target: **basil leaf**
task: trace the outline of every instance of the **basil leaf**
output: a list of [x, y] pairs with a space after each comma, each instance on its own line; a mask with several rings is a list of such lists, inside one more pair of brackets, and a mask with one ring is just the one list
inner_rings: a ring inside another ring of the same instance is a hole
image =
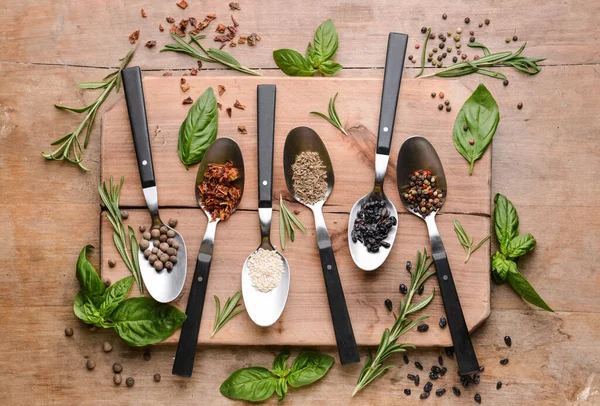
[[279, 378], [276, 383], [275, 389], [277, 394], [279, 395], [278, 403], [280, 403], [284, 401], [288, 390], [287, 381], [285, 378]]
[[133, 284], [134, 280], [134, 276], [130, 276], [120, 280], [108, 288], [103, 296], [103, 300], [100, 304], [99, 311], [104, 317], [108, 317], [127, 296]]
[[318, 67], [319, 72], [324, 76], [329, 75], [334, 75], [343, 69], [342, 65], [336, 62], [330, 60], [322, 62]]
[[499, 242], [501, 251], [507, 257], [507, 248], [512, 239], [516, 237], [519, 233], [519, 218], [516, 210], [511, 202], [506, 197], [499, 193], [494, 196], [495, 205], [494, 214], [494, 227], [498, 242]]
[[288, 49], [280, 49], [273, 52], [273, 58], [278, 67], [288, 76], [313, 76], [316, 71], [308, 61], [301, 54], [294, 50]]
[[332, 20], [330, 19], [322, 23], [317, 29], [314, 36], [314, 47], [317, 61], [320, 64], [332, 58], [338, 50], [338, 36]]
[[287, 361], [289, 357], [290, 353], [289, 349], [285, 348], [279, 353], [274, 360], [272, 368], [272, 372], [280, 377], [285, 377], [288, 371], [287, 366]]
[[85, 245], [81, 251], [77, 262], [76, 271], [76, 276], [80, 284], [82, 294], [86, 300], [90, 299], [97, 307], [102, 300], [101, 295], [103, 295], [106, 289], [105, 285], [90, 262], [87, 260], [86, 256], [88, 248], [94, 248], [90, 245]]
[[324, 376], [333, 364], [334, 360], [331, 356], [312, 351], [304, 351], [299, 354], [293, 362], [291, 366], [291, 370], [288, 376], [288, 384], [296, 388], [310, 384], [316, 381]]
[[130, 346], [143, 346], [156, 343], [162, 341], [171, 335], [184, 321], [186, 317], [185, 313], [170, 305], [157, 302], [151, 298], [143, 297], [138, 297], [125, 300], [115, 309], [110, 318], [114, 324], [114, 328], [118, 335]]
[[513, 238], [510, 242], [506, 248], [506, 253], [507, 257], [512, 258], [517, 258], [526, 254], [530, 252], [534, 249], [536, 245], [536, 241], [534, 237], [530, 234], [526, 234], [522, 235], [519, 235]]
[[263, 401], [271, 397], [275, 391], [277, 379], [268, 369], [261, 367], [250, 367], [234, 371], [221, 385], [219, 389], [222, 395], [231, 399], [238, 400], [243, 400], [255, 402]]
[[189, 165], [196, 164], [202, 160], [207, 149], [217, 137], [218, 121], [218, 112], [216, 99], [212, 88], [208, 88], [196, 101], [190, 109], [186, 118], [182, 123], [179, 130], [178, 141], [178, 151], [180, 159], [189, 170]]
[[[490, 143], [496, 131], [500, 118], [498, 106], [492, 95], [483, 84], [480, 84], [470, 97], [466, 100], [458, 114], [453, 127], [453, 140], [456, 150], [470, 163], [469, 174], [472, 174], [475, 161], [481, 158]], [[470, 142], [472, 138], [474, 142], [472, 146]], [[463, 130], [467, 125], [467, 131]]]
[[505, 256], [501, 252], [496, 252], [492, 258], [492, 274], [495, 280], [498, 284], [504, 283], [511, 268], [517, 270], [517, 264], [511, 260], [507, 260]]
[[514, 290], [524, 299], [530, 303], [543, 309], [552, 312], [554, 312], [539, 295], [531, 285], [520, 272], [519, 272], [516, 267], [510, 269], [508, 275], [508, 281]]
[[309, 42], [307, 46], [307, 49], [305, 53], [305, 58], [314, 68], [318, 67], [319, 63], [315, 50], [311, 43]]

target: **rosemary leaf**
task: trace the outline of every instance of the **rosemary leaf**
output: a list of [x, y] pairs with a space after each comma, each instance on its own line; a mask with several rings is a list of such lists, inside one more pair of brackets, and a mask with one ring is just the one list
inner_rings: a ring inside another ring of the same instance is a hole
[[343, 134], [348, 135], [348, 134], [341, 123], [335, 107], [335, 103], [338, 95], [338, 92], [334, 97], [330, 99], [328, 107], [328, 116], [322, 113], [314, 111], [311, 111], [310, 114], [313, 114], [323, 118], [329, 122], [333, 126], [339, 129]]
[[283, 202], [282, 195], [280, 195], [280, 232], [279, 230], [280, 237], [281, 249], [285, 251], [286, 240], [287, 242], [286, 233], [292, 242], [294, 241], [294, 230], [293, 226], [295, 225], [301, 232], [306, 233], [307, 231], [306, 229], [291, 211], [285, 206]]
[[220, 307], [220, 301], [217, 295], [214, 296], [216, 307], [215, 319], [212, 332], [211, 333], [211, 338], [226, 324], [234, 317], [239, 314], [246, 310], [243, 308], [235, 310], [240, 305], [241, 291], [237, 291], [232, 297], [228, 298], [221, 312]]
[[459, 241], [463, 247], [465, 251], [466, 256], [465, 263], [467, 263], [471, 255], [481, 247], [491, 236], [491, 234], [489, 234], [481, 240], [478, 244], [473, 247], [474, 239], [469, 237], [459, 221], [455, 219], [454, 222], [454, 229]]

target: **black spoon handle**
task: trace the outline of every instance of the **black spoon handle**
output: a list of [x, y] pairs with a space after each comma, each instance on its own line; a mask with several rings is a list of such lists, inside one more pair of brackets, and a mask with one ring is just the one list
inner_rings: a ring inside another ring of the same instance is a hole
[[141, 71], [139, 67], [130, 67], [122, 71], [122, 80], [134, 144], [142, 188], [146, 188], [156, 186], [152, 157], [148, 127], [142, 82]]
[[398, 100], [408, 39], [408, 35], [397, 33], [389, 33], [384, 76], [381, 104], [376, 154], [389, 155]]
[[272, 84], [257, 85], [257, 124], [258, 146], [258, 174], [259, 178], [258, 193], [258, 208], [272, 208], [273, 159], [276, 100], [276, 86]]

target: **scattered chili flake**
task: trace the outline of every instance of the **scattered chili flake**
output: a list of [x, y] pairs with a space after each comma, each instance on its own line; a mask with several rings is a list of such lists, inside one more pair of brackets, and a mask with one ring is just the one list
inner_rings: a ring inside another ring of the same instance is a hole
[[237, 28], [236, 28], [233, 26], [228, 26], [227, 28], [230, 32], [230, 33], [235, 35], [237, 32]]
[[220, 46], [219, 49], [223, 49], [227, 44], [227, 42], [223, 42]]
[[231, 47], [235, 47], [237, 46], [236, 42], [230, 42], [229, 45]]
[[192, 76], [197, 76], [198, 70], [198, 69], [194, 67], [194, 68], [191, 69], [190, 74]]
[[184, 84], [186, 83], [186, 79], [183, 77], [181, 77], [180, 80], [180, 84]]
[[189, 23], [189, 19], [183, 19], [179, 22], [179, 26], [183, 29], [187, 28], [187, 27]]
[[193, 17], [189, 17], [189, 23], [196, 28], [198, 28], [198, 23], [197, 19]]
[[163, 76], [172, 76], [172, 72], [165, 72], [164, 71]]
[[230, 118], [231, 118], [232, 114], [232, 109], [231, 107], [227, 107], [226, 110], [227, 113]]
[[238, 40], [238, 44], [245, 44], [246, 42], [247, 37], [245, 36], [240, 36]]
[[181, 89], [183, 92], [187, 92], [190, 88], [190, 85], [186, 83], [184, 83], [180, 85]]
[[189, 32], [190, 37], [191, 36], [195, 36], [199, 35], [201, 30], [197, 28], [194, 28], [193, 30]]
[[141, 12], [142, 19], [143, 18], [147, 18], [147, 15], [144, 9], [142, 7]]
[[147, 48], [151, 48], [155, 46], [156, 46], [156, 41], [152, 40], [148, 41], [147, 41], [145, 45]]
[[224, 33], [225, 33], [226, 28], [227, 28], [224, 24], [220, 23], [219, 24], [216, 29], [215, 32]]
[[236, 108], [243, 110], [245, 110], [246, 106], [246, 105], [242, 103], [238, 100], [236, 100], [233, 106]]
[[180, 0], [176, 5], [182, 9], [186, 9], [188, 6], [188, 2], [187, 4], [186, 0]]
[[218, 102], [217, 103], [217, 108], [220, 110], [222, 110], [222, 104]]
[[228, 219], [241, 198], [241, 192], [240, 188], [233, 184], [239, 177], [239, 170], [233, 167], [232, 161], [228, 161], [224, 164], [219, 164], [213, 163], [209, 164], [207, 169], [204, 174], [203, 182], [198, 186], [199, 194], [204, 209], [211, 214], [213, 222], [217, 219], [224, 220]]
[[239, 3], [235, 2], [230, 2], [229, 5], [230, 9], [233, 10], [241, 10]]
[[190, 97], [188, 97], [184, 99], [182, 103], [184, 105], [192, 104], [193, 103], [193, 99]]
[[173, 24], [170, 28], [170, 32], [173, 33], [174, 33], [180, 37], [183, 38], [186, 36], [185, 29], [182, 30], [179, 25]]
[[261, 38], [258, 34], [254, 33], [253, 33], [247, 37], [247, 41], [249, 46], [254, 46], [256, 43], [257, 42], [261, 40]]
[[170, 17], [166, 17], [166, 21], [171, 24], [175, 22], [175, 19], [174, 18], [169, 16]]
[[233, 40], [235, 38], [235, 34], [231, 32], [230, 31], [227, 35], [230, 40]]
[[138, 39], [139, 39], [140, 31], [141, 30], [137, 30], [133, 32], [129, 35], [129, 40], [131, 44], [135, 44]]
[[160, 32], [164, 32], [164, 28], [162, 24], [159, 24], [159, 30]]
[[218, 95], [221, 96], [225, 93], [226, 89], [224, 85], [218, 85]]
[[294, 210], [294, 214], [297, 215], [301, 214], [300, 213], [300, 210], [296, 210], [298, 209]]
[[216, 35], [214, 39], [215, 42], [226, 42], [230, 41], [230, 38], [226, 35]]
[[241, 134], [246, 134], [248, 133], [245, 125], [239, 125], [238, 128], [238, 132]]
[[237, 21], [233, 15], [229, 16], [231, 17], [232, 22], [234, 26], [234, 27], [238, 27], [239, 25], [238, 21]]

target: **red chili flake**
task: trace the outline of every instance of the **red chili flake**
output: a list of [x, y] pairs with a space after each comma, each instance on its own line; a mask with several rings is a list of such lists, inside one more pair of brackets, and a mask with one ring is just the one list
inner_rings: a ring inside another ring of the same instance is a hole
[[141, 30], [137, 30], [133, 32], [129, 35], [129, 40], [131, 44], [135, 44], [138, 39], [139, 39], [140, 31]]
[[230, 118], [231, 118], [232, 114], [232, 109], [231, 107], [227, 107], [226, 110], [227, 113]]
[[415, 44], [415, 49], [419, 49], [420, 48], [420, 44]]
[[230, 32], [230, 33], [227, 34], [227, 35], [231, 41], [232, 40], [235, 38], [235, 34], [234, 34]]
[[217, 103], [217, 108], [220, 110], [222, 110], [222, 104], [218, 102]]
[[301, 214], [300, 213], [300, 210], [296, 210], [298, 209], [294, 210], [294, 214], [297, 215]]
[[216, 14], [209, 14], [206, 16], [206, 20], [207, 18], [210, 21], [214, 21], [212, 20], [216, 19]]
[[225, 93], [226, 89], [224, 85], [218, 85], [218, 95], [221, 96]]
[[163, 76], [172, 76], [172, 72], [165, 72], [164, 71]]
[[481, 57], [479, 55], [475, 55], [473, 58], [475, 60], [477, 60]]
[[238, 44], [245, 44], [247, 39], [247, 37], [245, 36], [240, 36], [238, 40]]
[[228, 43], [224, 42], [220, 45], [219, 49], [222, 50], [227, 44]]
[[236, 100], [233, 106], [236, 108], [243, 110], [245, 110], [246, 106], [246, 105], [242, 103], [238, 100]]
[[217, 42], [226, 42], [230, 41], [230, 38], [226, 35], [217, 35], [219, 36], [215, 36], [214, 41]]
[[442, 99], [445, 97], [445, 96], [443, 92], [439, 92], [439, 98]]
[[239, 125], [238, 128], [238, 132], [241, 134], [246, 134], [248, 133], [245, 125]]
[[184, 38], [186, 35], [185, 30], [185, 26], [182, 30], [181, 27], [179, 25], [173, 24], [170, 28], [170, 32], [175, 34], [182, 38]]
[[181, 89], [183, 92], [187, 92], [190, 88], [190, 85], [186, 83], [184, 83], [180, 85]]
[[200, 199], [204, 210], [211, 213], [212, 221], [217, 219], [227, 220], [241, 198], [242, 193], [239, 187], [233, 183], [238, 179], [240, 175], [238, 169], [233, 167], [232, 161], [228, 161], [224, 164], [219, 164], [213, 163], [209, 164], [207, 169], [204, 174], [204, 178], [202, 182], [198, 187]]
[[220, 23], [217, 27], [215, 31], [221, 33], [225, 33], [225, 31], [227, 27], [223, 24]]
[[166, 17], [166, 21], [171, 24], [175, 22], [175, 19], [174, 18], [169, 16], [170, 17]]
[[197, 27], [198, 23], [197, 19], [193, 17], [190, 17], [189, 19], [189, 23], [196, 28], [199, 28]]
[[231, 10], [241, 10], [239, 3], [235, 2], [231, 2], [230, 4], [229, 2], [229, 6]]
[[182, 19], [179, 23], [179, 24], [182, 29], [187, 28], [187, 27], [189, 23], [189, 19]]
[[193, 103], [193, 99], [190, 97], [188, 97], [186, 98], [182, 101], [183, 106], [184, 105], [192, 104]]
[[258, 34], [254, 33], [253, 33], [247, 37], [247, 41], [249, 46], [254, 46], [256, 43], [257, 42], [261, 40], [261, 38]]
[[151, 48], [153, 47], [156, 46], [156, 41], [152, 40], [148, 41], [147, 42], [144, 47]]
[[142, 19], [143, 18], [147, 18], [147, 15], [144, 9], [142, 7], [141, 12]]
[[183, 77], [181, 77], [180, 80], [180, 84], [184, 84], [186, 83], [186, 79]]
[[235, 47], [238, 45], [234, 42], [230, 42], [229, 45], [229, 47]]
[[197, 76], [198, 70], [198, 69], [194, 67], [194, 68], [191, 69], [190, 74], [192, 76]]
[[238, 27], [239, 25], [238, 21], [237, 21], [233, 15], [229, 16], [231, 17], [232, 22], [234, 26], [234, 27]]
[[193, 29], [193, 30], [189, 32], [190, 36], [196, 36], [200, 33], [200, 29], [196, 28]]
[[236, 28], [233, 26], [228, 26], [227, 28], [230, 32], [230, 33], [235, 35], [237, 32], [237, 28]]
[[176, 5], [182, 9], [186, 9], [188, 6], [188, 2], [187, 4], [186, 0], [180, 0]]
[[164, 32], [164, 28], [162, 24], [159, 24], [159, 30], [160, 32]]

